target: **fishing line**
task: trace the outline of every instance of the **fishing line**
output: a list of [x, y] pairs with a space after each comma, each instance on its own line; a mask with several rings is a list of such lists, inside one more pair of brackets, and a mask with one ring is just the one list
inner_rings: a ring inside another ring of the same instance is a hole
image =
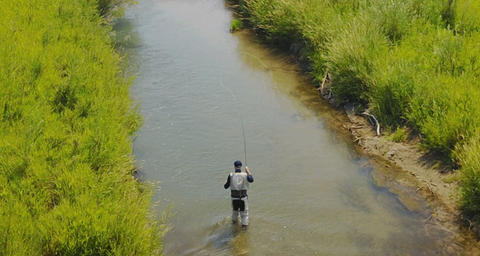
[[[240, 116], [242, 127], [244, 145], [245, 165], [246, 167], [247, 165], [247, 156], [246, 139], [244, 125], [242, 113], [239, 106], [238, 102], [232, 90], [225, 86], [222, 81], [223, 73], [221, 73], [220, 79], [220, 83], [222, 87], [229, 91], [232, 96], [234, 99]], [[281, 69], [270, 67], [264, 63], [261, 59], [254, 55], [247, 52], [242, 51], [238, 51], [238, 53], [240, 53], [248, 55], [256, 59], [268, 70], [275, 70], [285, 72], [298, 72], [295, 70], [289, 70]]]
[[223, 87], [228, 90], [234, 99], [239, 112], [242, 125], [243, 137], [244, 144], [245, 162], [245, 166], [247, 166], [247, 152], [246, 145], [245, 132], [243, 120], [242, 114], [238, 104], [238, 102], [233, 92], [223, 84], [222, 79], [223, 74], [221, 74], [220, 78], [220, 82], [222, 86]]
[[268, 66], [264, 63], [263, 62], [261, 59], [254, 55], [247, 52], [241, 51], [237, 51], [240, 53], [242, 53], [250, 56], [255, 58], [264, 66], [268, 69], [272, 69], [272, 68]]
[[271, 67], [267, 65], [258, 57], [250, 53], [242, 51], [238, 51], [236, 52], [241, 53], [247, 55], [248, 55], [256, 59], [268, 70], [274, 71], [287, 72], [287, 73], [289, 72], [298, 73], [298, 69], [295, 68], [291, 69], [286, 69]]

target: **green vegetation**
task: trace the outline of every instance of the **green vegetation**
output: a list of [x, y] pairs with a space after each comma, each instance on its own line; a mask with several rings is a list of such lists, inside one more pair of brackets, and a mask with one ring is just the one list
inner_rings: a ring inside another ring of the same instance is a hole
[[[389, 140], [396, 142], [404, 142], [407, 140], [408, 136], [408, 131], [406, 127], [400, 127], [395, 130], [395, 131], [388, 135], [387, 136]], [[391, 127], [386, 127], [389, 128]]]
[[230, 30], [232, 32], [243, 29], [243, 23], [242, 21], [238, 19], [233, 19], [231, 23]]
[[0, 138], [0, 255], [152, 255], [161, 254], [163, 233], [165, 229], [163, 220], [154, 215], [151, 199], [154, 191], [152, 185], [136, 181], [132, 175], [135, 169], [132, 145], [134, 134], [141, 124], [141, 118], [129, 95], [130, 80], [122, 72], [119, 56], [115, 53], [110, 35], [111, 28], [101, 15], [117, 1], [71, 0], [3, 0], [0, 14]]
[[384, 126], [389, 126], [393, 130], [406, 125], [422, 134], [422, 147], [444, 154], [447, 162], [461, 166], [462, 202], [465, 217], [472, 218], [480, 215], [480, 152], [478, 132], [480, 127], [480, 26], [480, 1], [474, 0], [256, 0], [238, 0], [243, 17], [271, 43], [287, 49], [293, 46], [301, 46], [300, 56], [310, 61], [313, 70], [311, 74], [315, 81], [320, 82], [327, 70], [332, 76], [331, 90], [340, 102], [348, 100], [371, 106], [370, 112], [376, 115]]

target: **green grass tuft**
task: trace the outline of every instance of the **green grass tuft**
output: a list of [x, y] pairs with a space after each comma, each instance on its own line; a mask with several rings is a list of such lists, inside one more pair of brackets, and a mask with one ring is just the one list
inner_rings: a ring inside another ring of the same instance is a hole
[[405, 142], [407, 139], [409, 134], [408, 133], [408, 129], [405, 127], [400, 127], [402, 128], [397, 128], [394, 132], [389, 135], [388, 134], [388, 139], [394, 142]]
[[232, 32], [243, 29], [243, 22], [239, 19], [236, 19], [232, 20], [230, 27], [230, 31]]

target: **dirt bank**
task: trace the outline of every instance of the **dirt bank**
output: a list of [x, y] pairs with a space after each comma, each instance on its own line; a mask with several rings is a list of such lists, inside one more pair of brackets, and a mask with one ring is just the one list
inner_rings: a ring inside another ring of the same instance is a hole
[[[459, 186], [455, 171], [450, 167], [442, 164], [440, 157], [426, 152], [420, 149], [419, 144], [420, 140], [419, 136], [410, 136], [406, 142], [401, 143], [388, 140], [381, 130], [378, 135], [376, 122], [364, 115], [355, 114], [354, 105], [346, 104], [343, 108], [348, 119], [340, 124], [342, 128], [349, 132], [359, 152], [369, 157], [371, 163], [378, 172], [375, 177], [376, 182], [389, 188], [391, 192], [396, 193], [404, 205], [410, 209], [415, 208], [415, 201], [400, 186], [414, 188], [415, 196], [419, 196], [430, 202], [431, 210], [426, 220], [426, 228], [428, 232], [445, 231], [450, 235], [439, 243], [444, 243], [445, 251], [455, 254], [462, 250], [461, 255], [480, 255], [479, 245], [477, 241], [478, 236], [471, 225], [466, 226], [460, 219], [461, 212], [458, 206], [458, 190]], [[326, 100], [333, 102], [331, 98]]]

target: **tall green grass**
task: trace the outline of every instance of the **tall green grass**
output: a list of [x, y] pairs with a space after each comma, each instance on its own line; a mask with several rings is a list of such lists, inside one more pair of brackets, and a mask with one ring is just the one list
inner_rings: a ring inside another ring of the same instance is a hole
[[356, 0], [352, 1], [332, 0], [241, 0], [245, 15], [256, 30], [261, 32], [269, 42], [287, 48], [293, 45], [302, 45], [312, 67], [311, 76], [319, 83], [327, 70], [333, 76], [331, 90], [340, 101], [356, 101], [368, 106], [384, 125], [394, 129], [407, 125], [421, 133], [423, 148], [444, 154], [446, 161], [464, 167], [461, 171], [465, 173], [462, 183], [462, 206], [469, 215], [479, 215], [480, 200], [475, 199], [480, 185], [472, 181], [479, 179], [480, 164], [473, 160], [480, 152], [478, 147], [470, 146], [478, 142], [477, 134], [480, 129], [480, 46], [480, 2], [475, 0]]
[[115, 53], [110, 35], [111, 28], [101, 15], [112, 2], [84, 0], [4, 0], [0, 9], [0, 118], [0, 255], [152, 255], [161, 254], [163, 233], [165, 229], [163, 220], [154, 215], [151, 200], [154, 189], [150, 184], [137, 182], [133, 177], [135, 165], [132, 149], [132, 140], [141, 123], [141, 118], [135, 105], [129, 97], [130, 80], [122, 71], [119, 56]]

